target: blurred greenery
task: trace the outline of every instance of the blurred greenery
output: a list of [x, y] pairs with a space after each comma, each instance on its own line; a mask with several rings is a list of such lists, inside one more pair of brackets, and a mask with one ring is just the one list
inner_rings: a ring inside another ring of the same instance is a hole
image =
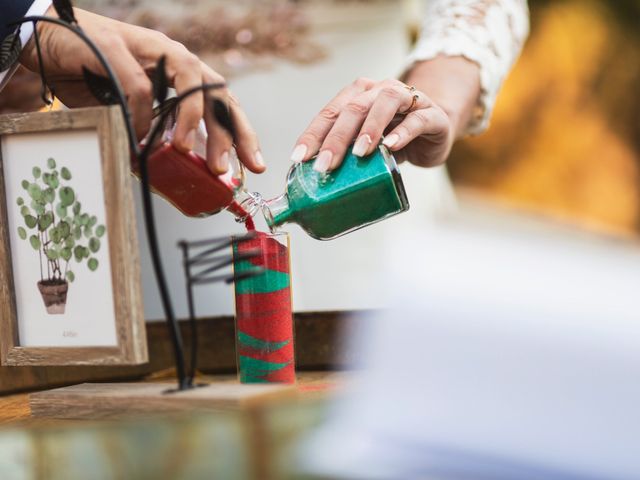
[[564, 218], [611, 230], [639, 232], [640, 228], [640, 52], [640, 0], [605, 1], [601, 0], [535, 0], [530, 2], [532, 25], [530, 38], [514, 70], [506, 82], [497, 104], [489, 131], [481, 136], [464, 141], [455, 148], [449, 163], [452, 178], [459, 185], [480, 190], [513, 203]]

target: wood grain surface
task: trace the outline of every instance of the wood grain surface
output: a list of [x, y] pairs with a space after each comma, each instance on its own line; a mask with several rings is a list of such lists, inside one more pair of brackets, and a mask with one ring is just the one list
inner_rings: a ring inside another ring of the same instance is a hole
[[[45, 418], [44, 416], [32, 415], [32, 409], [30, 403], [30, 394], [23, 393], [0, 397], [0, 427], [9, 425], [44, 426], [51, 424], [71, 425], [70, 421], [63, 419]], [[297, 384], [292, 387], [298, 398], [312, 399], [323, 398], [340, 390], [352, 375], [347, 372], [310, 371], [297, 373]], [[260, 405], [268, 406], [273, 404], [286, 403], [293, 398], [290, 388], [285, 391], [272, 394], [268, 391], [266, 395], [258, 395], [248, 402], [243, 404], [242, 401], [235, 401], [230, 405], [235, 408], [252, 407]], [[235, 375], [200, 375], [197, 381], [223, 386], [238, 384]], [[140, 382], [131, 384], [141, 386], [152, 385], [161, 385], [162, 390], [167, 386], [173, 387], [168, 376], [164, 375], [160, 378], [148, 377]], [[36, 396], [49, 394], [57, 390], [40, 391]], [[93, 420], [100, 420], [96, 416]], [[246, 392], [247, 396], [252, 392]], [[152, 388], [152, 392], [156, 389]]]
[[218, 382], [175, 393], [175, 383], [87, 383], [30, 394], [31, 415], [37, 417], [67, 419], [114, 419], [133, 416], [142, 416], [191, 411], [207, 412], [227, 409], [248, 408], [262, 405], [268, 402], [294, 397], [297, 391], [295, 386], [280, 384], [241, 384], [235, 381]]

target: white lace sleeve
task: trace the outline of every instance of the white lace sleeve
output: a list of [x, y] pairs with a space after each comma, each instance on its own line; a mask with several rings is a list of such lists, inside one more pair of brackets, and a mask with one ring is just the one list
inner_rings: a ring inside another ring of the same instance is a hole
[[409, 65], [418, 61], [429, 60], [441, 55], [450, 56], [462, 56], [478, 64], [480, 68], [481, 92], [476, 111], [465, 133], [478, 134], [487, 128], [496, 97], [503, 81], [519, 54], [529, 31], [529, 14], [526, 0], [428, 0], [426, 14], [420, 38], [409, 58]]

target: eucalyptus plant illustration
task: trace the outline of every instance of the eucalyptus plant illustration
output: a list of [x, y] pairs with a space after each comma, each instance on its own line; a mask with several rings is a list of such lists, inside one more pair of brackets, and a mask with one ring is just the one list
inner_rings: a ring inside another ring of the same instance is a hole
[[49, 158], [43, 168], [34, 165], [31, 179], [22, 180], [22, 187], [26, 194], [17, 198], [17, 205], [25, 223], [17, 228], [19, 238], [29, 243], [33, 249], [38, 252], [40, 265], [40, 280], [37, 284], [48, 314], [64, 314], [69, 284], [75, 280], [75, 275], [71, 267], [72, 258], [79, 265], [85, 264], [90, 271], [98, 270], [99, 262], [95, 255], [101, 249], [101, 239], [106, 231], [105, 226], [98, 223], [97, 217], [84, 212], [75, 190], [71, 186], [72, 175], [69, 169], [63, 166], [58, 168], [55, 158]]

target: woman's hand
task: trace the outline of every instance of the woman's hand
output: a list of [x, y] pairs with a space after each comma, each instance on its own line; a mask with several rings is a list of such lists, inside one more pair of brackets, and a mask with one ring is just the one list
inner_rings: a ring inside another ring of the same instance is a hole
[[[165, 55], [167, 74], [172, 85], [180, 93], [203, 83], [224, 82], [224, 78], [202, 62], [181, 44], [156, 31], [127, 24], [78, 9], [73, 9], [78, 23], [86, 34], [95, 42], [112, 66], [121, 83], [127, 97], [138, 138], [143, 138], [150, 128], [153, 101], [150, 75], [160, 57]], [[99, 75], [107, 75], [92, 52], [75, 34], [59, 26], [41, 21], [38, 25], [46, 75], [58, 98], [70, 108], [98, 104], [84, 84], [82, 73], [83, 66]], [[194, 148], [197, 128], [201, 119], [205, 118], [208, 133], [207, 160], [210, 169], [217, 174], [224, 173], [229, 168], [229, 152], [233, 145], [233, 138], [209, 115], [205, 115], [205, 96], [201, 91], [188, 97], [180, 105], [173, 144], [178, 149], [185, 152]], [[233, 96], [226, 90], [216, 90], [216, 95], [227, 102], [237, 130], [236, 148], [239, 159], [251, 171], [258, 173], [266, 170], [256, 135], [244, 113]], [[20, 62], [28, 69], [38, 72], [38, 61], [33, 38], [22, 51]], [[50, 8], [46, 15], [54, 16], [56, 11]]]
[[319, 171], [333, 170], [340, 165], [348, 147], [354, 141], [353, 153], [359, 157], [372, 153], [384, 134], [383, 142], [392, 152], [402, 152], [398, 159], [405, 159], [418, 166], [429, 167], [441, 164], [447, 159], [454, 141], [462, 135], [471, 118], [480, 93], [479, 69], [476, 64], [461, 57], [439, 57], [432, 60], [416, 64], [407, 75], [407, 83], [415, 88], [397, 80], [386, 80], [378, 82], [364, 78], [359, 79], [345, 88], [321, 110], [298, 140], [291, 159], [297, 162], [309, 160], [318, 153], [314, 168]]
[[387, 80], [379, 82], [361, 78], [345, 88], [321, 110], [298, 140], [292, 156], [292, 161], [306, 161], [318, 153], [314, 168], [321, 172], [335, 169], [340, 165], [348, 147], [355, 140], [353, 153], [358, 156], [365, 156], [373, 152], [384, 135], [383, 144], [394, 152], [403, 151], [407, 160], [419, 166], [433, 166], [444, 162], [451, 148], [453, 141], [452, 129], [447, 114], [424, 93], [409, 87], [398, 80]]

